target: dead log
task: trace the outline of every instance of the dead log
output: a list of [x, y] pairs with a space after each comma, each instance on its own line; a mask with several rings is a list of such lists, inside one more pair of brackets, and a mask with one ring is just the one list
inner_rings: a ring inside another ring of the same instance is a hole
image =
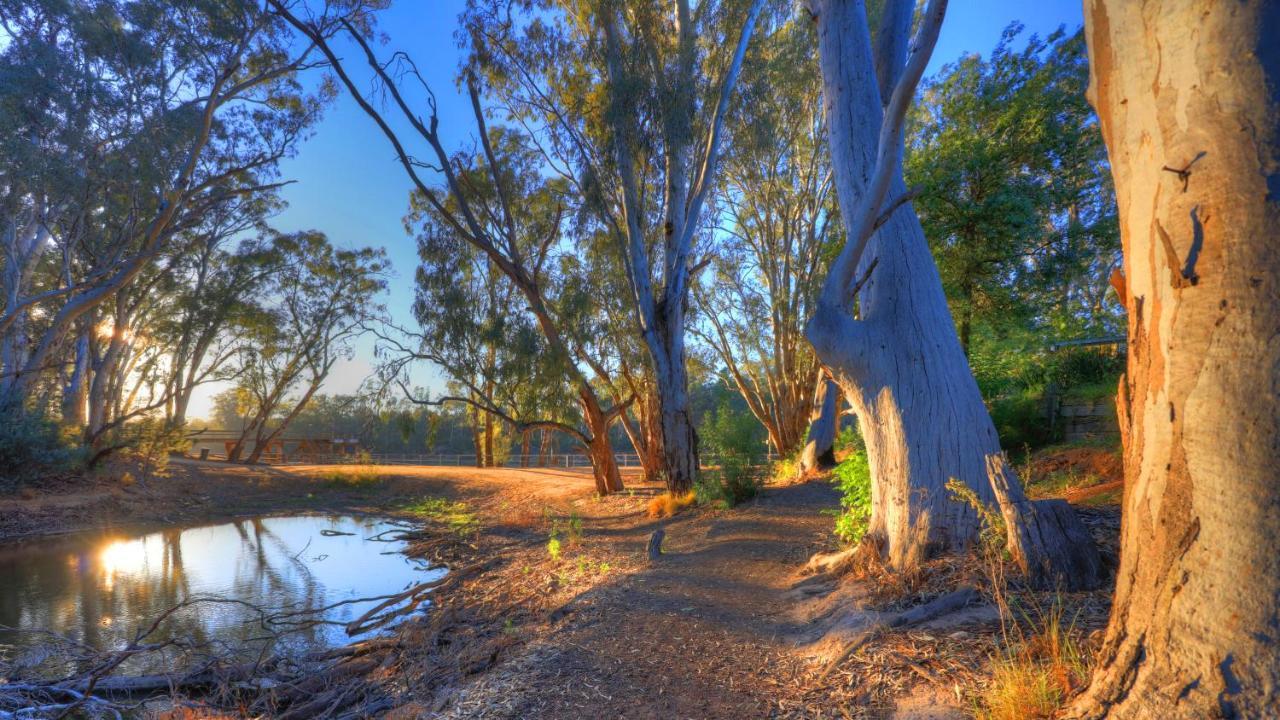
[[1102, 561], [1090, 534], [1065, 500], [1028, 501], [1017, 484], [1010, 482], [1010, 473], [1003, 453], [987, 455], [988, 477], [997, 500], [1007, 532], [1007, 550], [1029, 584], [1036, 588], [1072, 591], [1098, 588], [1104, 580]]

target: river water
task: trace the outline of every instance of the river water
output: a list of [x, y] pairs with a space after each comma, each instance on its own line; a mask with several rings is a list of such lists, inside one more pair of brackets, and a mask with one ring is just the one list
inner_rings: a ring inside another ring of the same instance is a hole
[[151, 532], [69, 537], [0, 548], [0, 659], [23, 668], [69, 669], [91, 653], [86, 649], [120, 650], [168, 609], [194, 601], [166, 618], [146, 642], [176, 641], [174, 646], [131, 662], [127, 669], [136, 673], [193, 664], [202, 658], [229, 653], [260, 655], [317, 649], [352, 642], [342, 625], [366, 612], [376, 601], [344, 604], [319, 614], [281, 615], [330, 606], [340, 602], [391, 594], [445, 573], [403, 555], [404, 543], [394, 539], [397, 526], [381, 518], [307, 515], [286, 517], [261, 517], [208, 526], [174, 528]]

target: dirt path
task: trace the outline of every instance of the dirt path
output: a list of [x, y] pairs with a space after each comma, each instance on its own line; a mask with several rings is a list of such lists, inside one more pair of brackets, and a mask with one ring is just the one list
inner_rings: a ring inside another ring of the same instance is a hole
[[[816, 549], [829, 546], [832, 520], [822, 512], [837, 506], [837, 495], [827, 483], [816, 482], [769, 489], [758, 500], [730, 511], [693, 513], [664, 521], [651, 520], [636, 512], [590, 519], [583, 546], [584, 553], [634, 559], [629, 570], [570, 597], [550, 613], [547, 630], [517, 655], [451, 697], [444, 718], [707, 718], [818, 717], [823, 711], [812, 706], [811, 663], [795, 642], [804, 629], [793, 620], [785, 594], [795, 580], [795, 572]], [[641, 559], [652, 530], [665, 528], [664, 555], [654, 564]], [[841, 717], [838, 698], [826, 705], [831, 717]]]

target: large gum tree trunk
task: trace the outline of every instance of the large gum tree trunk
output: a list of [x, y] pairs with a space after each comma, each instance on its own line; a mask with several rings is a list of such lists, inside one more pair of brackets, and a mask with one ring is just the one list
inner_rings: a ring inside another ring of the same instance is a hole
[[649, 348], [657, 376], [656, 388], [658, 404], [661, 450], [664, 462], [665, 481], [669, 492], [677, 494], [689, 492], [697, 479], [700, 465], [697, 433], [690, 409], [688, 389], [688, 375], [684, 344], [684, 314], [682, 308], [668, 308], [663, 312], [656, 343], [650, 342]]
[[[953, 500], [944, 486], [951, 477], [963, 481], [987, 504], [996, 504], [986, 473], [986, 456], [1000, 452], [999, 440], [965, 360], [926, 239], [910, 204], [905, 204], [870, 239], [855, 276], [864, 277], [873, 261], [876, 265], [859, 293], [860, 319], [843, 309], [818, 313], [807, 332], [823, 365], [828, 367], [859, 420], [873, 479], [870, 536], [895, 567], [904, 567], [927, 555], [931, 547], [959, 549], [976, 539], [979, 521], [973, 508]], [[819, 51], [836, 189], [847, 227], [875, 166], [882, 111], [864, 3], [845, 0], [816, 1]], [[906, 192], [899, 175], [891, 185], [890, 199]]]
[[1280, 713], [1280, 485], [1280, 167], [1280, 1], [1146, 2], [1095, 0], [1084, 5], [1092, 76], [1090, 92], [1109, 152], [1120, 214], [1130, 355], [1118, 402], [1125, 440], [1125, 491], [1120, 564], [1111, 619], [1090, 686], [1070, 713], [1077, 718], [1270, 718]]
[[[962, 550], [976, 539], [980, 525], [975, 509], [953, 497], [946, 485], [952, 478], [964, 483], [987, 507], [998, 505], [988, 472], [988, 459], [1001, 457], [999, 439], [963, 353], [923, 231], [909, 203], [899, 204], [858, 257], [857, 240], [882, 207], [906, 194], [896, 149], [886, 144], [878, 167], [884, 113], [878, 84], [897, 86], [899, 76], [917, 79], [928, 54], [913, 56], [912, 73], [903, 72], [904, 43], [894, 43], [900, 56], [879, 59], [884, 76], [877, 79], [864, 3], [850, 0], [815, 0], [820, 62], [835, 185], [849, 240], [832, 268], [806, 332], [822, 364], [829, 369], [856, 414], [866, 445], [872, 479], [872, 513], [867, 535], [894, 569], [908, 569], [938, 550]], [[1026, 524], [1009, 532], [1022, 568], [1035, 583], [1087, 588], [1098, 582], [1096, 550], [1087, 541], [1075, 548], [1062, 531], [1082, 531], [1068, 507], [1040, 513], [1024, 500], [1017, 478], [1005, 469], [996, 479]], [[888, 197], [871, 209], [863, 207], [870, 180], [878, 171], [889, 171]], [[905, 7], [893, 7], [897, 28], [881, 27], [880, 37], [905, 37], [915, 3], [905, 0]], [[936, 28], [946, 1], [931, 0], [923, 27]], [[859, 304], [857, 320], [849, 304], [856, 291]], [[902, 143], [901, 131], [885, 142]], [[905, 113], [901, 95], [894, 113]]]

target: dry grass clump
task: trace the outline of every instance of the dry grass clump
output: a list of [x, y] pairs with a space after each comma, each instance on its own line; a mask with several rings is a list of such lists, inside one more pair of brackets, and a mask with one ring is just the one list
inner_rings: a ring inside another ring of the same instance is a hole
[[1029, 628], [1014, 628], [1012, 641], [991, 660], [991, 682], [977, 696], [976, 716], [982, 720], [1025, 720], [1055, 717], [1064, 702], [1088, 679], [1089, 665], [1086, 655], [1077, 640], [1074, 625], [1064, 622], [1062, 604], [1056, 602], [1050, 610], [1029, 623]]
[[380, 483], [387, 479], [377, 466], [359, 465], [354, 465], [335, 468], [321, 472], [317, 477], [336, 488], [367, 488]]
[[696, 492], [690, 491], [680, 495], [674, 495], [669, 492], [658, 495], [651, 499], [648, 504], [648, 516], [652, 518], [672, 517], [683, 508], [693, 505], [696, 500]]

